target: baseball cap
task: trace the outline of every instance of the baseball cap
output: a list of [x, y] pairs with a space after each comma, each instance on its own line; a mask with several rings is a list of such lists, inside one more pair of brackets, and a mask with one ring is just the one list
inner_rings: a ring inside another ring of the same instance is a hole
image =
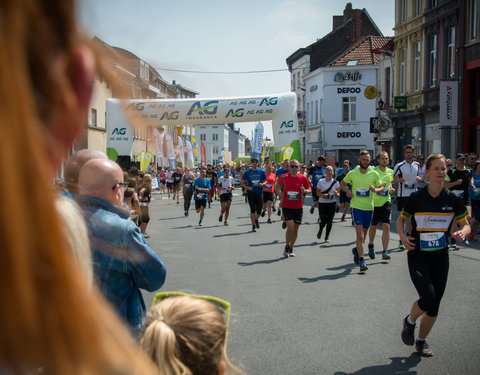
[[466, 157], [464, 153], [457, 153], [456, 155], [456, 159], [466, 159]]

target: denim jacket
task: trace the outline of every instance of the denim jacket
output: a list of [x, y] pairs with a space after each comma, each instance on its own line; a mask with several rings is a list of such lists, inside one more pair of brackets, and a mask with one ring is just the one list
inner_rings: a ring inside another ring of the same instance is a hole
[[128, 212], [103, 200], [93, 196], [79, 195], [77, 201], [84, 213], [86, 220], [92, 252], [95, 280], [98, 287], [120, 315], [133, 329], [137, 333], [142, 329], [146, 310], [140, 288], [151, 292], [157, 290], [163, 285], [166, 275], [166, 269], [163, 263], [146, 242], [138, 227], [132, 221], [126, 220], [129, 216]]

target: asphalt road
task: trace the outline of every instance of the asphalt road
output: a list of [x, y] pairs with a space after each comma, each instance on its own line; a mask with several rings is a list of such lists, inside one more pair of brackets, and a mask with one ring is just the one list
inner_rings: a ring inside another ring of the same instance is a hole
[[[356, 237], [350, 221], [339, 223], [340, 215], [336, 215], [329, 245], [316, 240], [317, 214], [311, 215], [306, 207], [295, 250], [297, 257], [285, 259], [282, 255], [285, 242], [280, 220], [276, 213], [272, 217], [275, 223], [267, 224], [266, 217], [260, 220], [261, 228], [252, 234], [248, 206], [240, 195], [235, 195], [228, 227], [218, 222], [219, 202], [214, 200], [211, 210], [207, 208], [203, 227], [198, 227], [198, 216], [192, 208], [188, 217], [184, 217], [182, 199], [178, 205], [161, 194], [154, 194], [150, 212], [151, 219], [147, 231], [151, 235], [150, 244], [167, 266], [167, 279], [161, 291], [184, 291], [221, 297], [233, 305], [227, 352], [231, 360], [249, 374], [480, 374], [480, 358], [478, 350], [480, 343], [480, 271], [480, 244], [475, 243], [468, 247], [460, 245], [458, 250], [450, 252], [450, 271], [448, 284], [437, 321], [427, 341], [436, 355], [432, 358], [422, 358], [414, 353], [413, 347], [405, 346], [400, 339], [401, 321], [417, 296], [408, 274], [405, 251], [397, 250], [398, 234], [391, 233], [392, 260], [381, 260], [381, 231], [376, 232], [376, 260], [366, 259], [369, 270], [362, 274], [354, 263], [351, 250]], [[152, 302], [153, 293], [143, 292], [147, 306]]]

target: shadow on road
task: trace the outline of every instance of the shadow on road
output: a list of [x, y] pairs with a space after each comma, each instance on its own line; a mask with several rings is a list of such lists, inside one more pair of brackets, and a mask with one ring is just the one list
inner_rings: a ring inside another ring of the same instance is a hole
[[319, 281], [324, 280], [335, 280], [346, 277], [350, 274], [351, 274], [352, 270], [349, 268], [350, 269], [346, 269], [342, 272], [337, 274], [327, 275], [311, 278], [301, 277], [297, 278], [303, 283], [310, 283]]
[[317, 241], [317, 245], [318, 244], [323, 248], [328, 248], [341, 247], [353, 245], [357, 242], [354, 241], [345, 243], [339, 243], [331, 244], [333, 243], [328, 244], [324, 242], [321, 242]]
[[391, 357], [391, 363], [386, 365], [375, 365], [363, 368], [357, 371], [349, 373], [340, 371], [334, 373], [334, 375], [372, 375], [376, 374], [380, 375], [391, 374], [414, 375], [418, 372], [410, 369], [414, 367], [421, 361], [421, 357], [414, 352], [410, 357]]
[[[251, 247], [267, 246], [271, 245], [275, 245], [280, 244], [280, 241], [278, 240], [274, 240], [274, 241], [266, 243], [252, 244], [248, 245]], [[283, 240], [282, 242], [284, 242]]]
[[175, 227], [169, 228], [174, 230], [179, 229], [185, 229], [192, 228], [195, 226], [193, 225], [185, 225], [187, 226]]
[[172, 220], [179, 219], [185, 217], [182, 215], [180, 216], [175, 217], [163, 218], [159, 218], [155, 220], [161, 221], [168, 220]]
[[252, 262], [239, 262], [237, 263], [241, 266], [250, 266], [260, 264], [270, 264], [278, 262], [289, 258], [283, 257], [273, 259], [261, 260], [256, 261]]
[[[224, 237], [235, 236], [248, 234], [253, 232], [247, 231], [249, 232], [233, 233], [228, 233], [224, 234], [214, 235], [211, 237]], [[208, 227], [206, 228], [210, 228], [212, 227]], [[214, 225], [213, 227], [215, 227]]]

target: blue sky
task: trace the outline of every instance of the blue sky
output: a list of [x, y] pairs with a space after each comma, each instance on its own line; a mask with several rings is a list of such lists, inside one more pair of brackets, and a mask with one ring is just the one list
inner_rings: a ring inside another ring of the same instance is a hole
[[[231, 1], [208, 0], [204, 1], [184, 0], [79, 0], [79, 17], [84, 30], [91, 36], [97, 36], [111, 45], [129, 50], [158, 70], [164, 79], [177, 82], [200, 93], [199, 97], [208, 98], [274, 94], [290, 91], [290, 76], [288, 71], [256, 74], [198, 74], [167, 71], [162, 69], [233, 72], [243, 71], [287, 69], [285, 59], [299, 48], [305, 47], [330, 32], [332, 28], [332, 15], [342, 15], [347, 2], [320, 0], [254, 0]], [[394, 0], [364, 0], [351, 2], [354, 8], [365, 8], [385, 36], [393, 36], [394, 16]], [[250, 123], [238, 124], [243, 134], [250, 137], [254, 125]], [[266, 123], [266, 135], [271, 137], [271, 127]]]

